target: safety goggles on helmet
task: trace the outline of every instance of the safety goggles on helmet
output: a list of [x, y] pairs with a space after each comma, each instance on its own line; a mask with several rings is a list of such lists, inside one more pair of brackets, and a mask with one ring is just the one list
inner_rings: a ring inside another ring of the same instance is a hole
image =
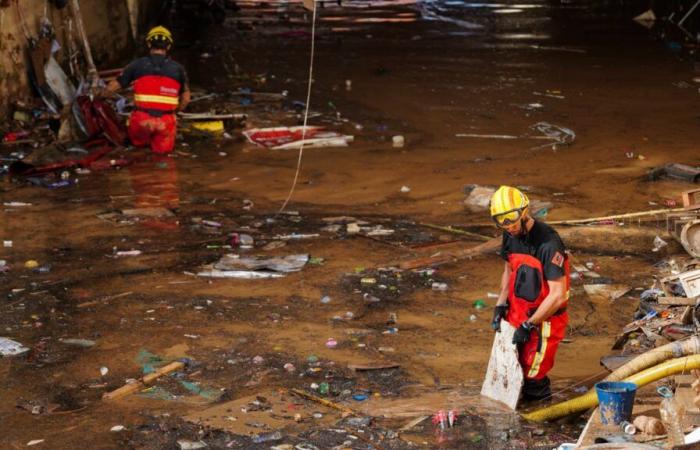
[[509, 226], [515, 223], [521, 219], [524, 211], [527, 207], [523, 207], [504, 212], [491, 217], [498, 226], [503, 227]]

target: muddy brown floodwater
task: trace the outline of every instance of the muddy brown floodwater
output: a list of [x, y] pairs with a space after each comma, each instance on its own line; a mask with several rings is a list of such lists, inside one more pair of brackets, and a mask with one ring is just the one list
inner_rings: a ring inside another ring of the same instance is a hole
[[[268, 448], [275, 444], [311, 442], [319, 448], [538, 448], [550, 448], [577, 437], [577, 425], [541, 427], [520, 423], [515, 415], [493, 409], [477, 398], [492, 339], [490, 316], [503, 263], [494, 254], [446, 265], [433, 274], [375, 270], [412, 253], [414, 247], [460, 238], [415, 224], [419, 222], [460, 225], [495, 237], [485, 212], [466, 213], [463, 203], [465, 184], [528, 186], [531, 198], [554, 202], [547, 219], [584, 217], [648, 209], [650, 203], [676, 197], [685, 186], [675, 182], [644, 183], [646, 169], [668, 162], [698, 163], [698, 104], [691, 66], [672, 54], [617, 5], [535, 0], [523, 4], [450, 1], [363, 6], [361, 1], [329, 4], [320, 11], [311, 110], [322, 114], [309, 122], [356, 136], [349, 148], [307, 149], [296, 193], [288, 209], [299, 215], [276, 215], [294, 176], [297, 152], [256, 148], [242, 140], [185, 140], [169, 161], [144, 159], [124, 169], [83, 175], [76, 187], [52, 191], [5, 183], [2, 202], [29, 202], [31, 207], [3, 207], [0, 233], [13, 244], [0, 250], [12, 269], [2, 276], [1, 333], [32, 348], [26, 356], [0, 360], [0, 448], [24, 448], [29, 441], [44, 439], [35, 449], [177, 448], [177, 439], [204, 440], [213, 448]], [[231, 15], [222, 27], [175, 18], [180, 45], [177, 56], [189, 69], [194, 89], [222, 93], [244, 88], [267, 92], [288, 91], [289, 100], [305, 100], [310, 29], [298, 4], [243, 5], [243, 12]], [[300, 424], [289, 407], [284, 439], [255, 445], [249, 436], [267, 431], [266, 425], [231, 417], [232, 433], [201, 428], [183, 420], [223, 401], [258, 395], [257, 409], [280, 396], [279, 388], [302, 388], [328, 382], [331, 398], [359, 410], [384, 409], [393, 413], [348, 440], [330, 409], [306, 404]], [[607, 353], [617, 332], [630, 319], [637, 303], [633, 296], [611, 301], [587, 297], [579, 285], [572, 296], [570, 331], [551, 374], [556, 391], [601, 375], [599, 358]], [[566, 238], [576, 263], [593, 262], [601, 275], [632, 287], [646, 287], [651, 281], [651, 265], [665, 254], [650, 252], [656, 228], [622, 236], [604, 228], [591, 235], [573, 232]], [[242, 254], [311, 254], [314, 264], [278, 280], [210, 280], [192, 275], [230, 251]], [[145, 368], [184, 356], [194, 362], [184, 378], [170, 377], [144, 393], [113, 402], [101, 401], [102, 394], [140, 376]], [[412, 397], [431, 412], [444, 407], [447, 395], [463, 407], [455, 430], [437, 435], [429, 420], [396, 438], [395, 432], [409, 420], [396, 412], [415, 408]], [[540, 120], [575, 130], [573, 146], [533, 148], [543, 141], [459, 138], [456, 133], [525, 135]], [[346, 216], [396, 230], [396, 235], [366, 238], [339, 231], [320, 231], [330, 217]], [[299, 116], [254, 102], [238, 109], [250, 114], [248, 126], [297, 125]], [[112, 212], [154, 206], [173, 209], [175, 217], [130, 219]], [[223, 249], [233, 231], [250, 233], [256, 240], [255, 250]], [[320, 233], [319, 237], [287, 241], [284, 247], [264, 251], [261, 246], [289, 233]], [[353, 374], [346, 366], [392, 361], [401, 368]], [[67, 344], [60, 339], [94, 340], [92, 348]], [[115, 258], [115, 251], [142, 250], [139, 256]], [[393, 135], [405, 135], [406, 147], [392, 148]], [[51, 268], [41, 271], [24, 268], [28, 259]], [[432, 291], [432, 281], [447, 283], [447, 291]], [[482, 298], [488, 307], [479, 311], [471, 305]], [[362, 393], [371, 397], [366, 403], [351, 398]], [[329, 337], [339, 342], [335, 349], [325, 346]], [[222, 227], [207, 226], [202, 220], [217, 221]]]

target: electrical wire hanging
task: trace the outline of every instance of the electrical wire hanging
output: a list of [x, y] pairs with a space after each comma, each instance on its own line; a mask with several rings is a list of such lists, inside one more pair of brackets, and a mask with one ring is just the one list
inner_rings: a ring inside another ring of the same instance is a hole
[[283, 204], [278, 211], [277, 214], [281, 214], [285, 209], [294, 194], [300, 172], [303, 156], [304, 144], [306, 135], [309, 112], [310, 104], [311, 91], [313, 80], [313, 73], [315, 49], [316, 26], [317, 8], [315, 1], [314, 0], [312, 12], [312, 22], [311, 43], [308, 84], [305, 109], [302, 132], [301, 143], [299, 151], [296, 169], [292, 185], [286, 198]]

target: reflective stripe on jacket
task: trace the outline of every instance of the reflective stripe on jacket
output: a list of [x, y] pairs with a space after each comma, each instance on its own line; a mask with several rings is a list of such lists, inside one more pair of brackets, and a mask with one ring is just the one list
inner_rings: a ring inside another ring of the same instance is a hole
[[179, 97], [182, 86], [180, 82], [170, 77], [158, 75], [146, 75], [139, 78], [134, 81], [134, 98], [136, 107], [147, 110], [151, 109], [155, 110], [170, 111], [174, 111], [179, 106]]

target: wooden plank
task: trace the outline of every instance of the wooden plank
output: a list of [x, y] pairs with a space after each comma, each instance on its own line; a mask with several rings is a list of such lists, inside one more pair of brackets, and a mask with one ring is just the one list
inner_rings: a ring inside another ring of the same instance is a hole
[[417, 425], [429, 418], [430, 416], [425, 415], [414, 419], [407, 423], [407, 424], [400, 428], [400, 431], [407, 431], [413, 428]]
[[[616, 435], [622, 434], [619, 426], [613, 425], [602, 425], [600, 417], [600, 411], [597, 406], [592, 412], [590, 417], [577, 442], [577, 448], [585, 448], [594, 445], [596, 437]], [[658, 418], [658, 403], [654, 402], [654, 404], [650, 405], [635, 403], [633, 408], [632, 417], [636, 417], [640, 415], [652, 416]], [[666, 437], [656, 436], [651, 436], [641, 432], [630, 437], [631, 441], [628, 448], [648, 448], [646, 447], [636, 447], [633, 445]], [[624, 447], [614, 447], [618, 449]], [[652, 397], [655, 399], [659, 397]]]
[[516, 409], [524, 379], [523, 371], [519, 363], [517, 348], [512, 342], [515, 328], [502, 319], [501, 324], [501, 331], [495, 334], [492, 350], [484, 382], [482, 386], [481, 395], [503, 403], [512, 410]]
[[129, 395], [145, 388], [150, 383], [167, 374], [183, 369], [185, 365], [183, 362], [177, 361], [160, 368], [154, 372], [146, 375], [140, 380], [123, 386], [113, 391], [103, 395], [103, 400], [114, 400]]
[[657, 302], [661, 305], [682, 306], [694, 306], [696, 303], [696, 298], [676, 297], [659, 297]]

